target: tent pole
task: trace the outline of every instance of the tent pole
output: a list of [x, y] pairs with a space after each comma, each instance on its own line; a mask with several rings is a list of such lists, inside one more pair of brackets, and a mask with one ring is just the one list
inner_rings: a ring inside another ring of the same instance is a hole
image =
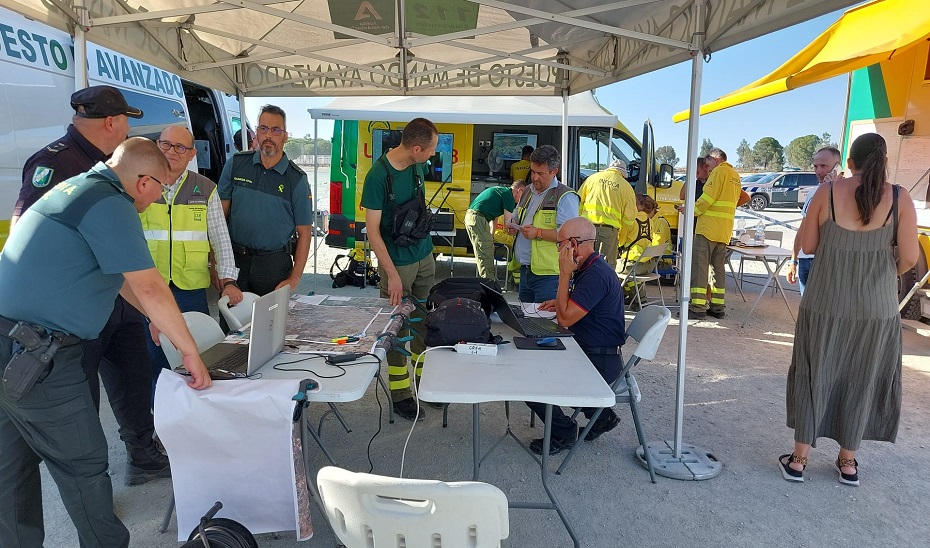
[[312, 194], [314, 202], [311, 205], [314, 212], [313, 220], [312, 241], [314, 242], [313, 249], [313, 273], [317, 275], [317, 264], [318, 246], [315, 241], [318, 236], [318, 229], [322, 227], [316, 227], [317, 219], [320, 218], [316, 215], [317, 207], [316, 203], [319, 201], [318, 175], [318, 161], [319, 157], [318, 150], [318, 120], [314, 117], [314, 130], [313, 134], [314, 140], [314, 165], [313, 169], [314, 175], [314, 185]]
[[679, 287], [680, 316], [674, 441], [649, 442], [647, 448], [639, 448], [636, 453], [642, 464], [647, 465], [644, 452], [648, 450], [655, 467], [656, 474], [675, 479], [688, 480], [701, 480], [715, 478], [722, 470], [722, 464], [711, 452], [682, 442], [688, 315], [694, 232], [694, 214], [696, 178], [696, 158], [698, 151], [700, 100], [704, 58], [705, 18], [706, 0], [696, 0], [695, 5], [697, 27], [692, 44], [692, 69], [687, 161], [687, 178], [685, 190], [685, 209], [678, 226], [683, 242], [681, 272]]
[[[569, 114], [568, 109], [569, 90], [568, 79], [568, 70], [561, 69], [562, 123], [561, 128], [560, 153], [562, 161], [559, 180], [564, 184], [568, 185], [568, 160], [567, 156], [568, 152], [568, 118]], [[564, 56], [560, 56], [560, 62], [567, 64], [567, 60]]]
[[75, 77], [75, 92], [88, 87], [87, 61], [87, 49], [86, 30], [89, 19], [87, 10], [84, 4], [84, 0], [74, 0], [73, 4], [73, 8], [77, 15], [79, 20], [74, 27], [74, 59], [76, 64], [74, 73]]

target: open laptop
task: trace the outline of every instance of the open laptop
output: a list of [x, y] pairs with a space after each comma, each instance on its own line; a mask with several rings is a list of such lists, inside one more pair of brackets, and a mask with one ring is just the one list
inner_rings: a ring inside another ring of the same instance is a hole
[[522, 335], [529, 338], [562, 337], [570, 337], [575, 334], [571, 331], [561, 327], [551, 320], [544, 318], [538, 318], [522, 317], [522, 310], [519, 316], [515, 309], [509, 304], [501, 293], [485, 284], [481, 283], [486, 293], [490, 296], [493, 307], [504, 323]]
[[250, 340], [248, 344], [237, 344], [219, 343], [201, 353], [201, 358], [213, 379], [225, 379], [253, 375], [270, 361], [283, 349], [286, 331], [286, 324], [288, 309], [289, 287], [285, 286], [253, 301], [252, 318], [250, 325]]

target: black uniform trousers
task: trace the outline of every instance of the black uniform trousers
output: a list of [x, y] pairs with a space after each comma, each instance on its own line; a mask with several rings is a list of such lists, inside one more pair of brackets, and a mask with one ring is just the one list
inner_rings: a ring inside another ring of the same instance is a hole
[[[0, 390], [0, 510], [0, 547], [39, 548], [43, 547], [44, 531], [40, 462], [44, 461], [59, 490], [63, 502], [77, 530], [81, 548], [123, 548], [129, 546], [129, 532], [114, 512], [112, 485], [108, 472], [107, 442], [82, 369], [83, 344], [76, 344], [59, 349], [53, 360], [50, 372], [44, 380], [40, 381], [17, 403], [9, 399], [4, 390]], [[0, 367], [5, 367], [11, 355], [12, 338], [0, 334]]]
[[293, 268], [293, 261], [290, 253], [281, 250], [273, 252], [259, 252], [255, 254], [246, 254], [235, 251], [235, 262], [239, 272], [237, 283], [241, 291], [248, 291], [262, 296], [274, 291], [277, 285], [289, 277]]
[[115, 302], [113, 311], [98, 338], [84, 342], [84, 358], [81, 364], [87, 379], [94, 407], [99, 411], [100, 397], [98, 374], [102, 381], [119, 428], [120, 439], [130, 446], [140, 448], [151, 444], [154, 431], [154, 424], [151, 409], [152, 396], [151, 367], [146, 338], [150, 336], [142, 314], [119, 295]]
[[[598, 354], [586, 352], [586, 355], [607, 383], [611, 384], [618, 376], [622, 370], [623, 364], [622, 357], [619, 353], [615, 354]], [[577, 434], [577, 423], [562, 411], [561, 407], [553, 405], [552, 416], [552, 426], [551, 430], [553, 439], [574, 440]], [[545, 404], [536, 402], [526, 402], [528, 406], [542, 422], [545, 418]], [[589, 419], [599, 408], [582, 408], [582, 413]], [[597, 420], [604, 420], [615, 412], [608, 407]]]

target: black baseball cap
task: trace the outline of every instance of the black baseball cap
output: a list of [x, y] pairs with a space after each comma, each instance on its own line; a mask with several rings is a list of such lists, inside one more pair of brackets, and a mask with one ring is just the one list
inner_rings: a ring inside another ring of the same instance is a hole
[[71, 97], [71, 105], [77, 115], [86, 118], [104, 118], [110, 116], [124, 115], [135, 118], [140, 118], [144, 115], [140, 109], [129, 106], [121, 92], [115, 87], [104, 85], [88, 87], [73, 93]]

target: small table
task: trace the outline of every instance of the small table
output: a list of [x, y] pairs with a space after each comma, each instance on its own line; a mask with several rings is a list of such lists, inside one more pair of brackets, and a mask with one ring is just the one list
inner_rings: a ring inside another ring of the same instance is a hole
[[[778, 246], [770, 246], [758, 247], [734, 245], [727, 245], [728, 253], [736, 252], [749, 257], [760, 259], [765, 266], [768, 276], [750, 310], [740, 327], [744, 327], [750, 318], [752, 313], [773, 280], [791, 316], [792, 320], [796, 321], [777, 274], [783, 266], [792, 255], [792, 251]], [[775, 259], [775, 267], [773, 271], [769, 259]], [[739, 289], [739, 281], [736, 285]], [[742, 292], [740, 287], [741, 297]]]
[[[540, 465], [541, 482], [549, 499], [549, 503], [510, 502], [510, 508], [555, 509], [577, 548], [580, 544], [572, 528], [548, 483], [548, 464], [551, 435], [552, 406], [609, 407], [615, 404], [615, 394], [587, 358], [573, 338], [561, 338], [567, 349], [563, 351], [519, 350], [511, 344], [499, 345], [498, 356], [483, 356], [460, 354], [450, 350], [436, 350], [426, 354], [418, 395], [422, 400], [440, 403], [464, 403], [473, 405], [473, 479], [478, 480], [481, 461], [479, 404], [487, 402], [534, 401], [546, 404], [542, 459], [536, 459]], [[511, 432], [509, 419], [504, 437], [509, 435], [532, 456], [530, 449]], [[508, 339], [514, 334], [512, 330], [500, 324], [496, 324]]]

